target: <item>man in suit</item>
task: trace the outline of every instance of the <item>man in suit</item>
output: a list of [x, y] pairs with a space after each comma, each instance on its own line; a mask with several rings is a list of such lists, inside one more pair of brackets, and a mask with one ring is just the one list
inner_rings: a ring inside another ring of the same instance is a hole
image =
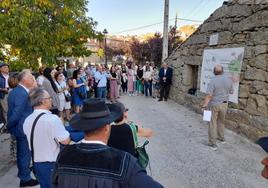
[[169, 67], [168, 68], [168, 64], [164, 62], [161, 69], [160, 68], [159, 75], [159, 82], [161, 87], [160, 90], [160, 99], [157, 101], [163, 101], [163, 97], [165, 101], [167, 101], [169, 94], [170, 86], [172, 83], [173, 69]]
[[[0, 62], [0, 124], [5, 125], [6, 125], [7, 121], [7, 113], [8, 107], [7, 100], [9, 87], [8, 83], [9, 73], [9, 68], [8, 64], [7, 64]], [[1, 130], [5, 130], [6, 127], [4, 126], [3, 128], [1, 127], [0, 126]]]
[[37, 84], [34, 77], [29, 70], [24, 70], [18, 74], [18, 79], [19, 83], [17, 87], [16, 87], [9, 93], [8, 100], [8, 115], [7, 113], [8, 121], [7, 128], [12, 135], [15, 136], [17, 143], [17, 158], [18, 176], [20, 179], [20, 187], [25, 187], [39, 185], [38, 181], [31, 178], [30, 174], [31, 172], [29, 167], [30, 167], [31, 154], [29, 148], [26, 136], [23, 131], [23, 124], [25, 119], [31, 114], [33, 110], [28, 98], [29, 94], [28, 94], [30, 89], [34, 88]]
[[60, 152], [54, 171], [53, 180], [54, 188], [92, 188], [116, 187], [129, 188], [162, 188], [164, 187], [147, 175], [145, 170], [138, 164], [137, 159], [127, 152], [107, 146], [107, 143], [110, 136], [111, 128], [110, 124], [119, 118], [124, 113], [121, 107], [115, 104], [105, 104], [105, 99], [89, 99], [84, 101], [82, 111], [71, 119], [70, 124], [75, 130], [83, 131], [85, 136], [81, 143], [67, 146]]

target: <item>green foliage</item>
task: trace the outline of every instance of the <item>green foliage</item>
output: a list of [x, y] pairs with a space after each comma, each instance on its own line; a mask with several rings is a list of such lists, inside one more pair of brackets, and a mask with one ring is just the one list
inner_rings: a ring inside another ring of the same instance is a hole
[[[143, 63], [146, 61], [153, 61], [156, 65], [160, 67], [162, 59], [163, 39], [160, 33], [155, 33], [153, 37], [151, 37], [146, 40], [142, 42], [141, 42], [135, 38], [132, 39], [131, 46], [130, 45], [131, 50], [131, 54], [135, 61], [139, 63]], [[175, 28], [170, 28], [169, 37], [169, 56], [172, 52], [172, 51], [176, 49], [182, 41], [180, 39], [177, 35], [177, 32]]]
[[86, 17], [86, 6], [88, 2], [84, 0], [7, 0], [1, 0], [0, 5], [0, 48], [7, 44], [11, 46], [11, 50], [19, 51], [17, 57], [19, 61], [34, 67], [37, 63], [37, 59], [41, 58], [43, 62], [50, 64], [56, 63], [56, 58], [64, 56], [73, 56], [77, 57], [90, 55], [92, 53], [86, 49], [85, 44], [89, 38], [102, 38], [101, 34], [95, 32], [96, 23], [90, 18]]

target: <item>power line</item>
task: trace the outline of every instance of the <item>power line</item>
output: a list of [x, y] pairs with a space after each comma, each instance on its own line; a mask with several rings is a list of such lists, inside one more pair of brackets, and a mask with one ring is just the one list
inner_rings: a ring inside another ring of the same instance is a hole
[[199, 4], [195, 4], [197, 5], [191, 10], [187, 16], [188, 17], [190, 17], [193, 13], [194, 12], [196, 11], [205, 0], [201, 0], [197, 3]]
[[201, 0], [201, 2], [200, 2], [198, 7], [194, 10], [191, 12], [189, 17], [194, 17], [199, 11], [200, 10], [204, 8], [204, 6], [206, 6], [208, 2], [209, 4], [209, 0]]
[[[160, 22], [159, 22], [151, 24], [138, 27], [125, 30], [112, 33], [111, 32], [112, 36], [114, 34], [118, 34], [128, 32], [134, 31], [146, 28], [157, 25], [162, 24], [163, 24], [163, 21], [162, 21]], [[204, 21], [199, 20], [195, 20], [183, 18], [177, 18], [177, 19], [177, 20], [186, 21], [198, 23], [202, 23]], [[172, 18], [173, 19], [169, 19], [169, 21], [175, 20], [176, 18]]]

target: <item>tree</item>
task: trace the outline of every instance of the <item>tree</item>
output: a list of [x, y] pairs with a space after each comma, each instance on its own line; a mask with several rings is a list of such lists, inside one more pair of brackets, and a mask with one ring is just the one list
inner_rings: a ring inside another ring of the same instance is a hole
[[151, 52], [150, 60], [154, 62], [156, 66], [159, 66], [160, 68], [162, 57], [162, 53], [163, 45], [162, 47], [163, 41], [163, 37], [162, 39], [161, 33], [155, 33], [154, 37], [153, 37], [148, 40], [148, 43], [150, 47], [150, 54]]
[[181, 38], [178, 36], [178, 32], [176, 28], [177, 27], [170, 27], [168, 42], [168, 55], [170, 55], [182, 42]]
[[87, 0], [77, 0], [73, 1], [67, 0], [37, 0], [33, 1], [27, 0], [2, 0], [0, 3], [0, 47], [2, 50], [6, 44], [10, 45], [10, 49], [18, 52], [17, 57], [20, 61], [32, 65], [36, 65], [37, 59], [41, 58], [43, 63], [44, 62], [52, 64], [56, 62], [56, 57], [67, 56], [88, 56], [91, 52], [87, 50], [84, 44], [86, 43], [88, 38], [101, 38], [102, 34], [96, 32], [95, 29], [96, 23], [90, 18], [86, 17], [86, 10]]
[[[162, 33], [155, 33], [153, 37], [151, 37], [146, 40], [142, 42], [141, 42], [135, 38], [132, 39], [131, 46], [131, 54], [135, 61], [139, 62], [152, 61], [158, 66], [160, 67], [162, 59], [163, 38], [161, 34]], [[172, 51], [176, 49], [182, 41], [180, 39], [177, 34], [177, 33], [176, 29], [171, 27], [170, 29], [169, 36], [169, 56], [172, 52]]]
[[131, 43], [130, 47], [131, 51], [131, 54], [134, 60], [138, 62], [136, 63], [142, 63], [148, 60], [150, 60], [151, 54], [150, 47], [147, 41], [143, 42], [141, 42], [137, 39], [133, 37]]

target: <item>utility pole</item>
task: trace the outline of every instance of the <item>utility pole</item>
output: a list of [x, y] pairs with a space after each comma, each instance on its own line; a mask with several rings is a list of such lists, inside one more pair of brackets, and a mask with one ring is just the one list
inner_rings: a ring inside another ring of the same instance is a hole
[[107, 36], [108, 32], [105, 28], [103, 32], [104, 36], [104, 49], [105, 55], [104, 53], [105, 57], [105, 65], [107, 68]]
[[164, 11], [164, 21], [163, 36], [163, 44], [162, 59], [162, 63], [168, 56], [168, 27], [169, 11], [169, 0], [165, 0]]

